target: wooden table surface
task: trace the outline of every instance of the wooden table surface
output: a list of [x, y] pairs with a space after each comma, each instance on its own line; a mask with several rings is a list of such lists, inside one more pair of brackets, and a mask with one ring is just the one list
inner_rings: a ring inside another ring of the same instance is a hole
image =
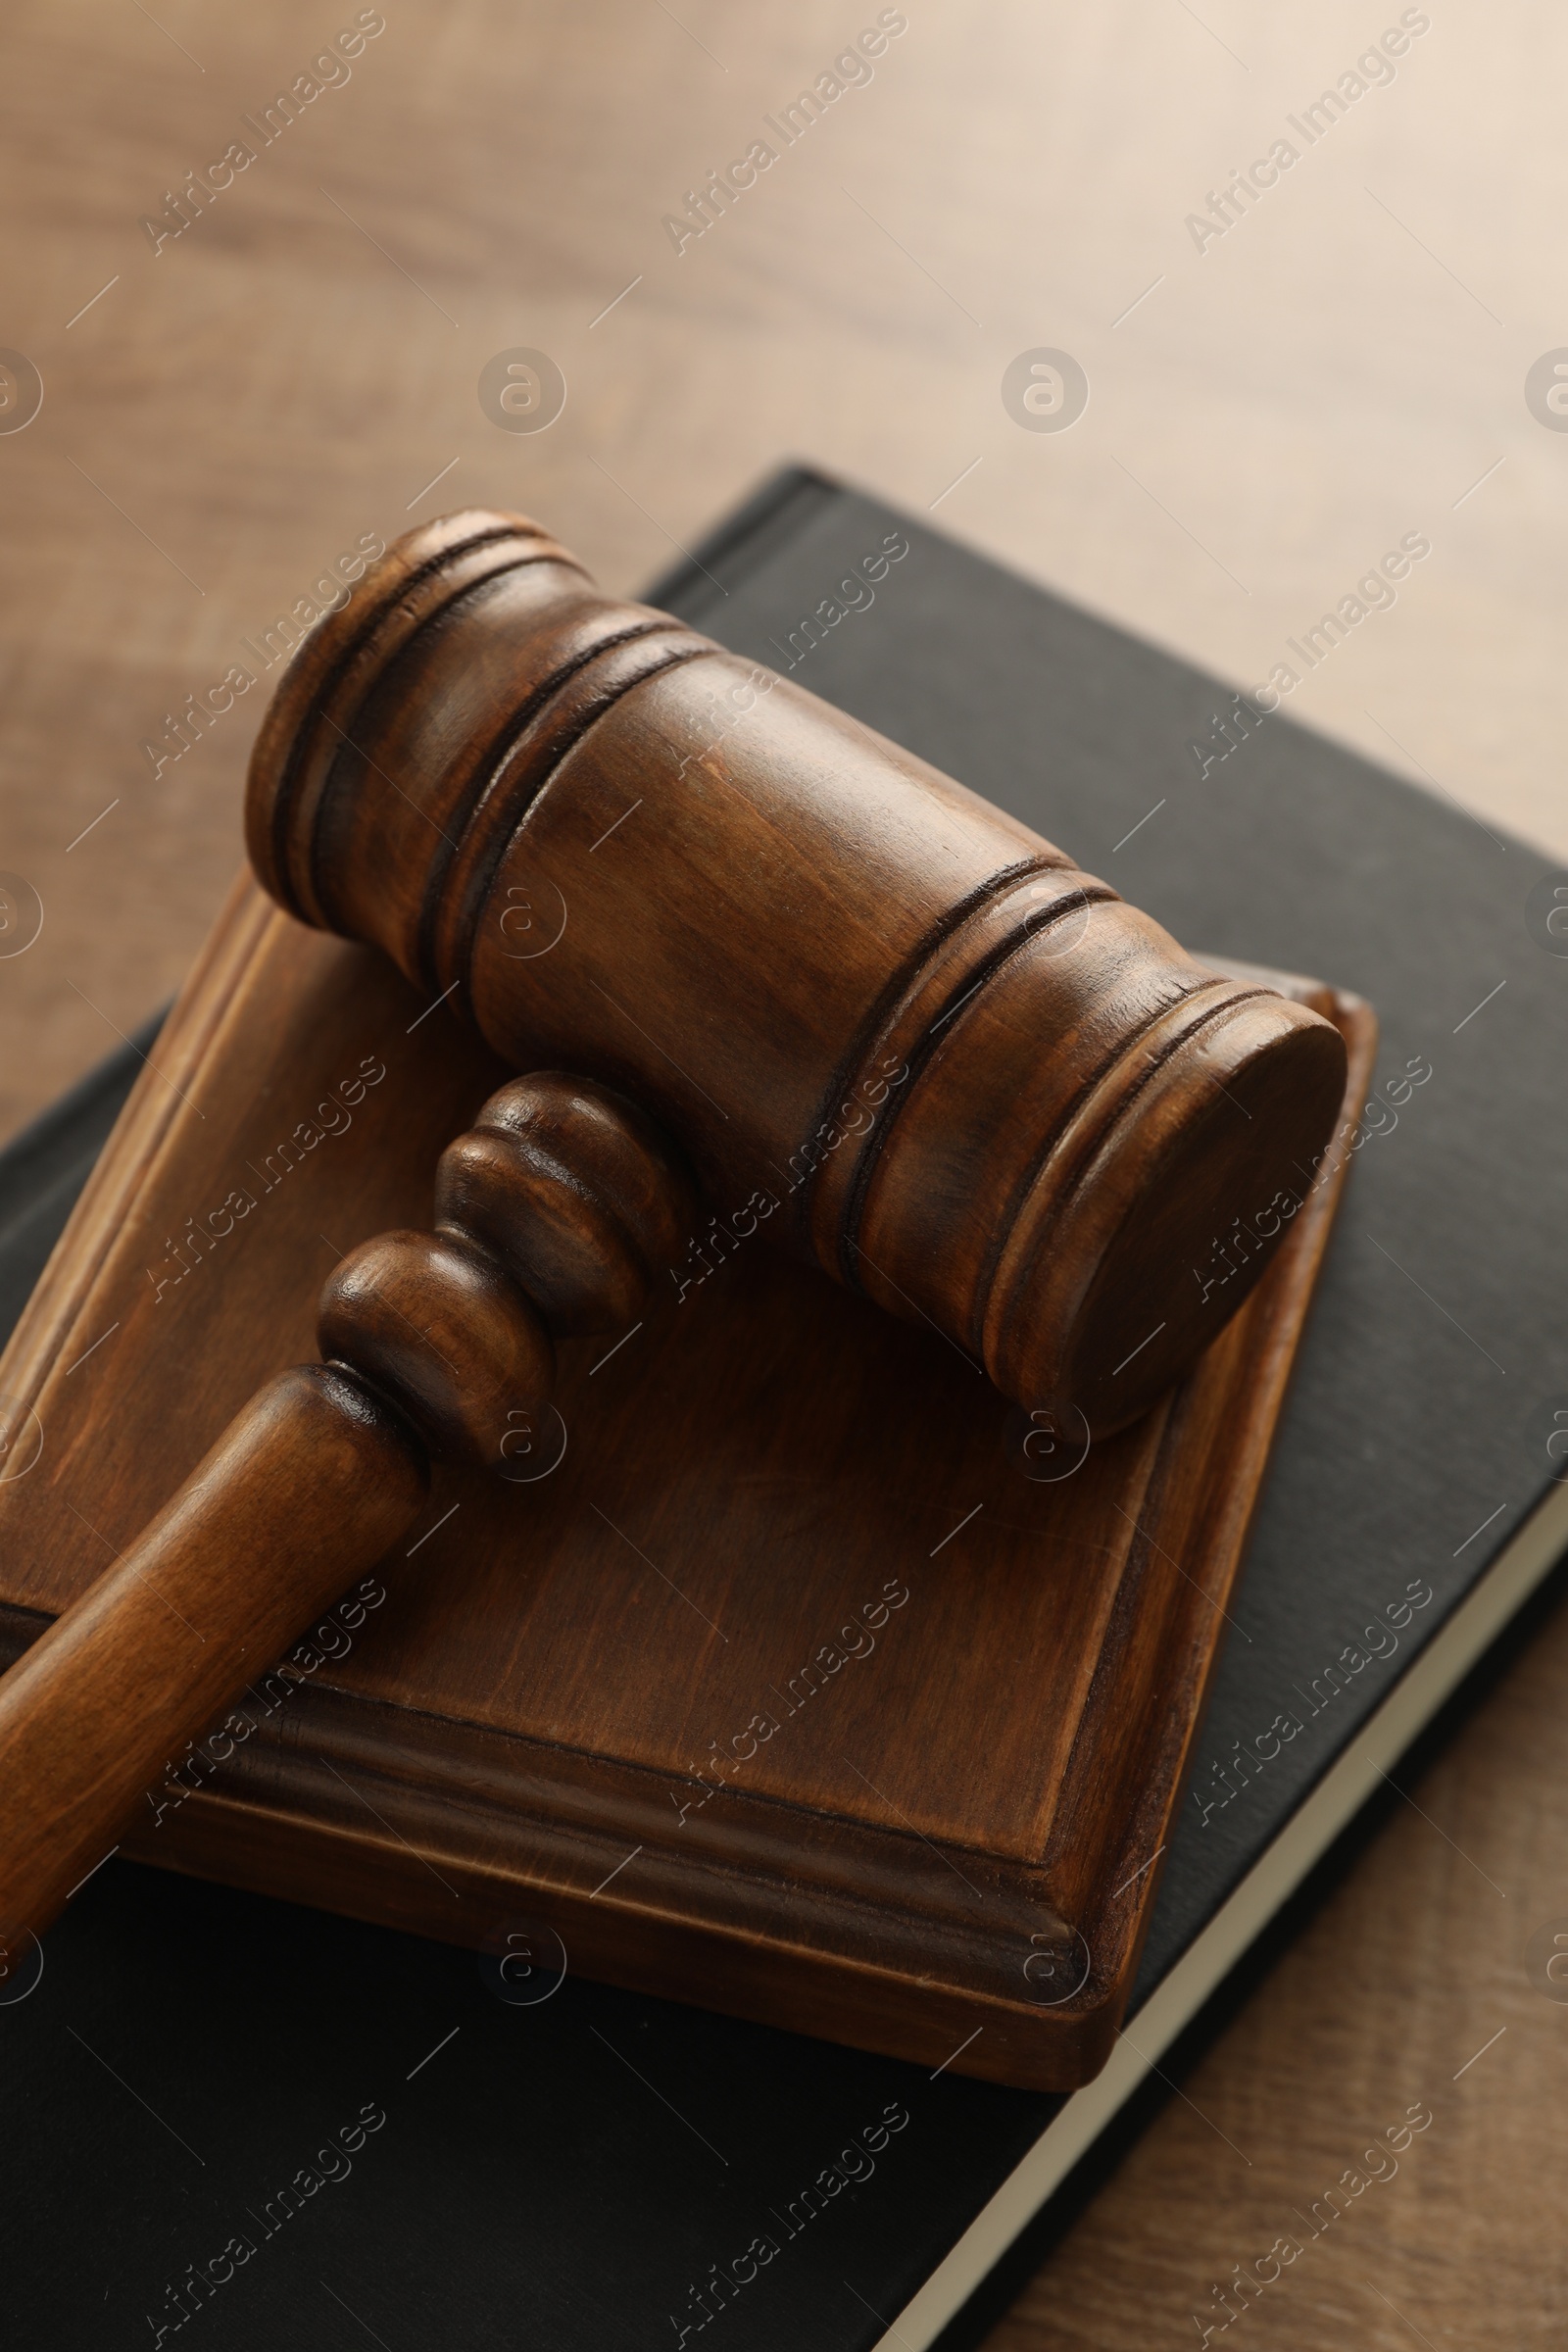
[[[14, 0], [3, 40], [4, 346], [39, 371], [44, 404], [25, 425], [26, 367], [0, 376], [0, 493], [7, 524], [0, 710], [0, 861], [22, 923], [36, 892], [43, 930], [0, 964], [0, 1134], [14, 1129], [157, 1006], [179, 981], [238, 859], [240, 781], [263, 691], [237, 702], [176, 759], [169, 721], [359, 538], [466, 502], [535, 511], [617, 591], [636, 586], [783, 456], [805, 457], [903, 503], [1072, 597], [1251, 688], [1405, 531], [1425, 532], [1433, 555], [1290, 695], [1290, 711], [1453, 796], [1477, 814], [1477, 858], [1503, 855], [1485, 827], [1510, 827], [1568, 858], [1558, 633], [1568, 446], [1544, 396], [1568, 326], [1559, 208], [1568, 23], [1544, 7], [1272, 10], [1254, 0], [907, 6], [881, 55], [706, 233], [677, 247], [664, 221], [879, 15], [813, 0], [729, 12], [709, 1], [386, 1], [384, 26], [268, 142], [245, 124], [358, 18], [291, 0], [244, 13], [205, 0]], [[1519, 1955], [1534, 1927], [1568, 1908], [1568, 1626], [1538, 1636], [1076, 2226], [991, 2340], [1010, 2352], [1192, 2341], [1212, 2282], [1255, 2259], [1410, 2100], [1436, 2114], [1399, 2168], [1247, 2315], [1248, 2337], [1278, 2349], [1555, 2341], [1568, 2283], [1557, 2120], [1568, 2078], [1568, 2013], [1530, 1991]], [[502, 432], [475, 395], [484, 363], [519, 346], [549, 353], [569, 392], [548, 431]], [[1039, 348], [1071, 353], [1091, 391], [1069, 431], [1022, 431], [1001, 397], [1007, 364]], [[239, 140], [255, 159], [154, 250], [171, 194]], [[1298, 155], [1217, 233], [1188, 222], [1281, 138]]]

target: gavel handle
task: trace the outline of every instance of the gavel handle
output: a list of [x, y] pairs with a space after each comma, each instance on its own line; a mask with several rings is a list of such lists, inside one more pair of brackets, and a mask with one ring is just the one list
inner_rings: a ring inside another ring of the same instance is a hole
[[630, 1323], [659, 1264], [672, 1264], [695, 1212], [688, 1179], [662, 1137], [635, 1107], [593, 1082], [539, 1072], [508, 1083], [484, 1105], [475, 1128], [447, 1148], [435, 1176], [436, 1232], [383, 1234], [344, 1257], [322, 1291], [317, 1334], [326, 1362], [283, 1373], [260, 1391], [129, 1551], [0, 1679], [0, 1991], [29, 1935], [41, 1935], [175, 1758], [357, 1577], [380, 1559], [415, 1521], [428, 1496], [430, 1452], [506, 1472], [522, 1429], [531, 1429], [554, 1377], [554, 1340]]
[[0, 1972], [14, 1968], [26, 1934], [41, 1935], [162, 1779], [169, 1762], [287, 1647], [314, 1616], [385, 1553], [419, 1514], [430, 1485], [423, 1449], [402, 1422], [358, 1384], [326, 1365], [285, 1371], [258, 1392], [130, 1550], [45, 1633], [0, 1683]]

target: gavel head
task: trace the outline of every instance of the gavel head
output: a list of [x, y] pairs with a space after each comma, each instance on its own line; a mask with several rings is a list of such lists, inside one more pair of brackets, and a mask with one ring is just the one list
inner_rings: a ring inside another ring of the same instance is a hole
[[[1136, 1417], [1217, 1333], [1264, 1269], [1309, 1184], [1343, 1098], [1347, 1054], [1334, 1025], [1262, 986], [1205, 971], [1157, 924], [1016, 820], [794, 684], [649, 609], [606, 599], [572, 558], [525, 518], [471, 511], [409, 533], [307, 639], [280, 682], [253, 757], [247, 819], [252, 861], [268, 890], [300, 919], [380, 946], [434, 998], [449, 994], [512, 1066], [578, 1071], [630, 1097], [682, 1144], [722, 1232], [763, 1233], [896, 1314], [938, 1328], [1025, 1407], [1075, 1405], [1098, 1436]], [[697, 1234], [669, 1271], [677, 1292], [703, 1265]]]

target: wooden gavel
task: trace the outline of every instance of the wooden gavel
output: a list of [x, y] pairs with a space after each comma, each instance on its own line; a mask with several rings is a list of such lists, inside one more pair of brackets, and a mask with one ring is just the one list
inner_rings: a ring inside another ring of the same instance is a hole
[[[508, 1468], [548, 1401], [556, 1337], [629, 1326], [654, 1281], [690, 1279], [700, 1196], [888, 1309], [946, 1333], [1019, 1403], [1075, 1406], [1097, 1438], [1139, 1416], [1242, 1303], [1288, 1225], [1255, 1226], [1281, 1196], [1298, 1200], [1342, 1103], [1347, 1054], [1334, 1025], [1261, 985], [1204, 970], [1158, 926], [1021, 824], [815, 698], [651, 610], [604, 599], [572, 559], [526, 519], [468, 512], [408, 534], [301, 646], [264, 721], [251, 767], [247, 838], [262, 882], [301, 919], [381, 947], [435, 999], [458, 999], [518, 1077], [439, 1162], [433, 1233], [382, 1235], [344, 1258], [321, 1294], [318, 1364], [282, 1373], [258, 1393], [145, 1534], [0, 1680], [0, 1964], [52, 1919], [172, 1756], [413, 1525], [427, 1496], [431, 1454]], [[1217, 1287], [1213, 1249], [1242, 1219], [1251, 1253]]]

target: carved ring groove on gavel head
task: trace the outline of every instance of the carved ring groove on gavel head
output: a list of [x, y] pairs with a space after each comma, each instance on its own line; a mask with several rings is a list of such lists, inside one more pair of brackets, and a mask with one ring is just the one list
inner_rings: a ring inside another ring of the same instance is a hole
[[[1346, 1050], [1333, 1024], [1259, 985], [1204, 971], [1165, 931], [1023, 825], [790, 682], [715, 646], [665, 614], [602, 597], [577, 563], [529, 520], [469, 512], [409, 533], [303, 645], [267, 714], [253, 760], [248, 808], [250, 855], [266, 887], [301, 919], [378, 945], [433, 995], [451, 992], [512, 1066], [578, 1071], [628, 1097], [679, 1142], [719, 1217], [741, 1215], [892, 1312], [936, 1324], [1019, 1402], [1072, 1401], [1100, 1435], [1139, 1414], [1225, 1322], [1268, 1262], [1266, 1240], [1221, 1288], [1211, 1281], [1214, 1238], [1302, 1191], [1344, 1096]], [[516, 1236], [519, 1214], [498, 1173], [523, 1164], [497, 1127], [448, 1152], [437, 1218]], [[582, 1254], [605, 1264], [653, 1245], [550, 1226], [528, 1283], [561, 1329], [580, 1328]], [[689, 1239], [653, 1220], [677, 1273]], [[453, 1281], [442, 1235], [418, 1247]], [[523, 1372], [497, 1336], [496, 1379]], [[600, 1306], [620, 1312], [607, 1272]]]
[[[282, 1643], [411, 1527], [428, 1495], [431, 1451], [529, 1477], [559, 1337], [626, 1325], [663, 1265], [679, 1272], [697, 1212], [687, 1160], [723, 1220], [749, 1220], [887, 1308], [939, 1326], [1022, 1403], [1074, 1402], [1098, 1435], [1133, 1418], [1220, 1327], [1267, 1261], [1266, 1211], [1303, 1186], [1344, 1096], [1346, 1051], [1335, 1027], [1264, 987], [1203, 971], [1156, 925], [1032, 832], [807, 694], [646, 609], [612, 603], [533, 524], [472, 514], [410, 534], [299, 650], [258, 738], [247, 819], [255, 866], [277, 899], [306, 919], [380, 945], [433, 994], [463, 997], [488, 1041], [518, 1069], [440, 1161], [434, 1232], [380, 1235], [340, 1261], [321, 1294], [318, 1364], [282, 1373], [260, 1390], [138, 1539], [0, 1680], [0, 1944], [47, 1926], [174, 1754]], [[1241, 1217], [1257, 1245], [1222, 1287], [1212, 1279], [1213, 1237]]]

